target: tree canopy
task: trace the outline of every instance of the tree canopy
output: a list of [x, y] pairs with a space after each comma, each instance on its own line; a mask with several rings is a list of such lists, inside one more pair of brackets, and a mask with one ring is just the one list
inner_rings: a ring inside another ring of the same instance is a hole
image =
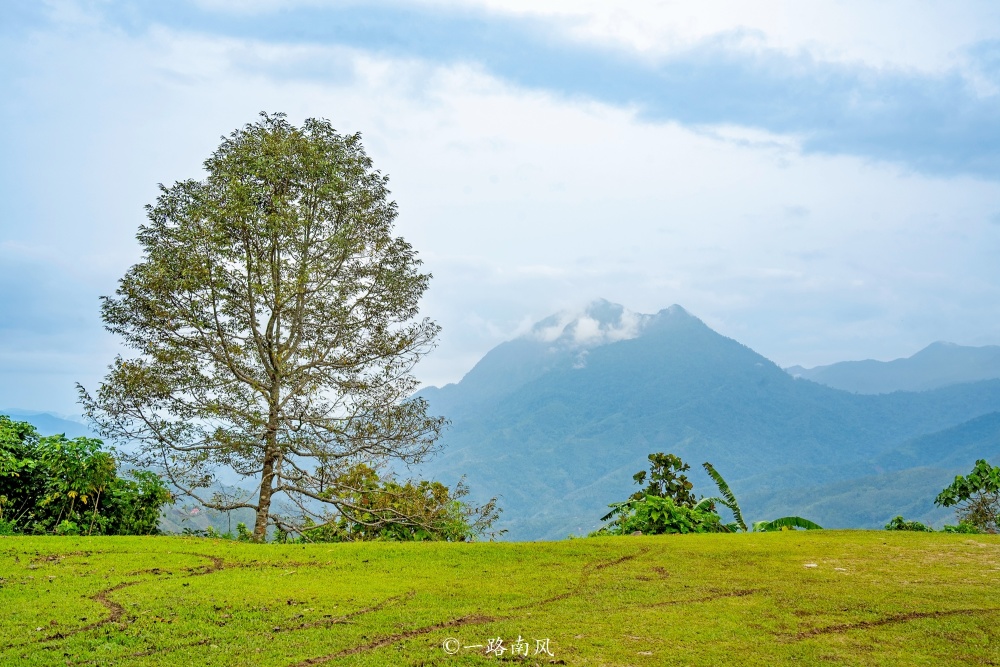
[[[392, 232], [398, 208], [389, 198], [387, 177], [375, 170], [357, 134], [339, 135], [327, 120], [309, 119], [296, 128], [281, 114], [261, 114], [260, 121], [233, 132], [203, 164], [208, 176], [164, 187], [137, 235], [144, 257], [122, 277], [115, 296], [101, 299], [104, 324], [138, 354], [131, 358], [117, 357], [94, 395], [80, 387], [85, 411], [105, 436], [134, 443], [140, 463], [159, 466], [178, 488], [209, 507], [223, 511], [246, 507], [256, 511], [254, 539], [262, 540], [270, 523], [285, 531], [301, 529], [295, 517], [309, 516], [314, 525], [345, 516], [357, 518], [344, 472], [361, 462], [376, 467], [389, 461], [418, 462], [429, 454], [445, 420], [428, 415], [425, 401], [410, 398], [417, 385], [411, 371], [417, 360], [433, 346], [439, 327], [428, 319], [418, 319], [418, 302], [430, 280], [412, 246]], [[258, 483], [256, 499], [204, 497], [221, 466]], [[271, 502], [279, 493], [292, 502], [297, 514], [277, 511]]]

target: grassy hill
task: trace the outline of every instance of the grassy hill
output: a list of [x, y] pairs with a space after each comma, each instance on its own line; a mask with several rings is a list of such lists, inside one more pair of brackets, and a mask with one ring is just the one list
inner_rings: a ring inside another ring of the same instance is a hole
[[[766, 534], [603, 538], [544, 543], [377, 543], [334, 545], [256, 545], [195, 538], [0, 538], [0, 664], [27, 667], [93, 665], [137, 666], [478, 665], [510, 664], [513, 645], [526, 647], [525, 665], [711, 665], [784, 664], [947, 665], [996, 664], [1000, 659], [1000, 537], [851, 531], [816, 531]], [[504, 655], [484, 654], [491, 640], [503, 639]]]

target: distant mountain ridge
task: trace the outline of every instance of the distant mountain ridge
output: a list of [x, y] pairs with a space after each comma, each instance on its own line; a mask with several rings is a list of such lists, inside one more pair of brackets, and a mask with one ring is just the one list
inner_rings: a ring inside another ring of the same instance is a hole
[[[703, 461], [711, 461], [745, 502], [744, 513], [758, 518], [765, 511], [796, 512], [796, 508], [782, 502], [793, 489], [807, 489], [889, 474], [899, 496], [928, 516], [933, 498], [914, 498], [901, 471], [889, 471], [878, 457], [920, 437], [950, 430], [1000, 409], [1000, 380], [955, 385], [925, 392], [876, 395], [855, 394], [796, 379], [748, 347], [715, 332], [678, 305], [651, 315], [627, 315], [628, 328], [620, 325], [625, 309], [601, 300], [577, 316], [545, 318], [526, 335], [493, 348], [458, 384], [421, 390], [432, 411], [452, 419], [452, 427], [441, 437], [442, 454], [421, 468], [421, 474], [452, 480], [466, 474], [470, 487], [483, 498], [500, 493], [511, 539], [559, 538], [593, 529], [608, 504], [632, 492], [631, 474], [645, 467], [648, 452], [676, 452], [691, 464], [697, 491], [710, 495], [715, 489], [696, 467]], [[848, 526], [862, 514], [864, 500], [846, 492], [841, 503], [828, 506], [830, 514], [809, 517], [830, 526]], [[943, 489], [957, 468], [936, 466], [948, 452], [925, 453], [919, 465], [934, 468]], [[607, 331], [628, 331], [628, 335], [597, 334], [603, 322]], [[875, 513], [890, 514], [894, 508], [881, 506]], [[948, 460], [948, 466], [972, 466], [968, 464]]]
[[[828, 527], [879, 527], [897, 513], [940, 526], [953, 513], [932, 505], [933, 497], [957, 474], [968, 472], [977, 457], [1000, 463], [1000, 379], [953, 382], [924, 391], [873, 392], [845, 391], [793, 376], [747, 346], [717, 333], [677, 304], [653, 314], [638, 314], [601, 299], [577, 313], [564, 312], [541, 320], [524, 335], [493, 348], [457, 384], [421, 389], [433, 413], [447, 416], [453, 423], [441, 438], [439, 455], [411, 473], [452, 484], [465, 475], [476, 501], [500, 494], [509, 539], [558, 539], [595, 529], [608, 504], [634, 492], [631, 474], [646, 467], [646, 454], [657, 451], [676, 452], [690, 464], [696, 493], [711, 495], [716, 490], [698, 466], [710, 460], [729, 482], [750, 520], [797, 513]], [[85, 425], [50, 414], [11, 410], [10, 417], [35, 424], [42, 434], [92, 435]], [[910, 358], [939, 369], [951, 353], [992, 349], [935, 344]], [[983, 369], [982, 357], [967, 356], [966, 368]], [[895, 362], [874, 362], [877, 374]], [[970, 377], [938, 372], [936, 378]], [[196, 519], [178, 515], [186, 526]]]
[[73, 419], [60, 417], [51, 413], [17, 409], [0, 409], [0, 415], [5, 415], [16, 421], [26, 422], [32, 424], [42, 436], [64, 434], [71, 439], [79, 436], [98, 437], [88, 426]]
[[944, 342], [936, 342], [909, 357], [885, 362], [873, 360], [847, 361], [808, 369], [797, 365], [786, 369], [789, 374], [842, 390], [865, 394], [889, 393], [895, 391], [923, 391], [951, 385], [1000, 378], [1000, 346], [971, 347]]

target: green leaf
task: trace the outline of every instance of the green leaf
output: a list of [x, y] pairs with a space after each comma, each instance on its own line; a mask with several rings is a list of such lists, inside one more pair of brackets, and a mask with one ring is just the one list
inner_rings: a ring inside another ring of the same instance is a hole
[[788, 516], [769, 521], [762, 521], [753, 523], [753, 532], [770, 532], [780, 530], [783, 528], [800, 528], [808, 530], [818, 530], [823, 528], [821, 526], [809, 520], [796, 516]]
[[723, 500], [718, 501], [731, 510], [737, 523], [740, 527], [742, 531], [747, 532], [747, 527], [742, 516], [741, 510], [735, 497], [728, 485], [722, 477], [709, 462], [704, 462], [703, 467], [718, 487]]

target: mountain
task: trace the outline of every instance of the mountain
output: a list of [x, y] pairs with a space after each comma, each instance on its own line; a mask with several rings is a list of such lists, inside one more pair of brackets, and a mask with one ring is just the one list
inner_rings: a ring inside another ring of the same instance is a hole
[[969, 347], [945, 342], [936, 342], [911, 356], [886, 362], [872, 360], [848, 361], [807, 369], [796, 365], [786, 369], [789, 374], [835, 388], [858, 393], [870, 394], [889, 393], [895, 391], [922, 391], [955, 384], [1000, 378], [1000, 346]]
[[36, 428], [39, 434], [44, 436], [62, 434], [71, 439], [79, 436], [98, 437], [94, 432], [85, 425], [77, 421], [60, 417], [48, 412], [40, 412], [15, 409], [0, 409], [0, 415], [5, 415], [16, 421], [28, 422]]
[[[790, 492], [886, 474], [886, 466], [877, 457], [927, 434], [940, 433], [1000, 409], [1000, 380], [958, 385], [918, 393], [906, 392], [872, 396], [848, 393], [792, 376], [748, 347], [717, 333], [676, 304], [654, 315], [637, 315], [602, 300], [576, 316], [554, 316], [538, 323], [527, 335], [494, 348], [459, 383], [418, 392], [430, 403], [431, 411], [451, 418], [452, 426], [441, 438], [441, 453], [419, 473], [452, 481], [463, 475], [480, 501], [498, 493], [505, 511], [503, 519], [511, 539], [556, 539], [594, 529], [609, 503], [626, 498], [634, 489], [631, 474], [646, 467], [646, 455], [658, 451], [677, 453], [693, 466], [690, 475], [697, 491], [710, 496], [715, 490], [698, 465], [710, 460], [744, 501], [744, 515], [757, 520], [773, 513], [799, 513]], [[877, 517], [865, 519], [865, 525], [881, 525], [894, 515], [895, 508], [882, 506]], [[850, 501], [855, 510], [867, 501], [860, 496]], [[938, 490], [951, 480], [945, 476]]]

